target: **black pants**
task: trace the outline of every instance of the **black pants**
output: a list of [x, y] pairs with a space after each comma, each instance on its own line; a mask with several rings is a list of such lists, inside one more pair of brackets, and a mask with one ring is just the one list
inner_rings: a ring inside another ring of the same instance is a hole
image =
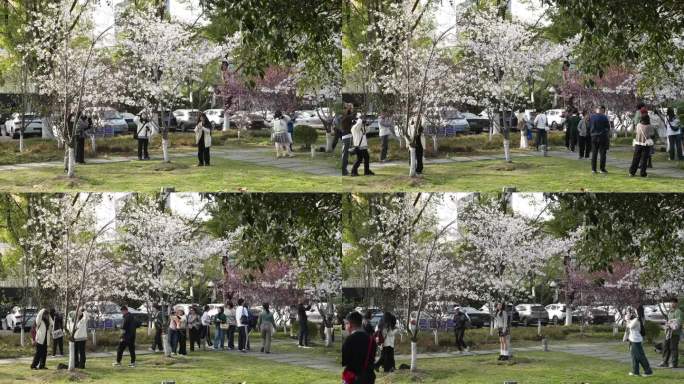
[[243, 351], [241, 350], [245, 350], [246, 346], [247, 327], [245, 326], [239, 326], [238, 329], [238, 350]]
[[682, 149], [682, 135], [681, 133], [677, 135], [672, 135], [668, 136], [669, 146], [669, 160], [684, 160]]
[[381, 149], [380, 160], [383, 161], [387, 159], [387, 155], [389, 143], [389, 140], [390, 136], [388, 135], [384, 135], [386, 136], [381, 136]]
[[189, 329], [189, 331], [190, 350], [194, 352], [194, 347], [196, 343], [197, 345], [199, 350], [201, 347], [201, 341], [200, 343], [201, 337], [200, 338], [201, 333], [200, 330], [201, 329], [193, 327]]
[[424, 149], [422, 145], [422, 141], [420, 138], [416, 140], [415, 154], [416, 158], [416, 173], [418, 174], [422, 174], [423, 170], [423, 161]]
[[576, 130], [572, 130], [568, 129], [566, 132], [566, 147], [572, 151], [573, 153], [578, 143], [578, 133]]
[[81, 137], [78, 137], [76, 142], [76, 146], [75, 161], [82, 164], [85, 163], [85, 151], [84, 147], [85, 143], [85, 138]]
[[86, 357], [86, 340], [82, 340], [80, 341], [75, 341], [75, 368], [85, 369]]
[[42, 345], [37, 343], [36, 344], [35, 352], [32, 364], [31, 363], [31, 368], [46, 368], [46, 361], [48, 348], [47, 343], [47, 337], [45, 341]]
[[609, 145], [609, 139], [608, 135], [598, 135], [596, 136], [591, 136], [591, 144], [592, 154], [591, 161], [592, 171], [596, 172], [597, 168], [597, 160], [600, 156], [600, 170], [606, 172], [606, 156]]
[[634, 152], [632, 162], [629, 171], [630, 175], [635, 175], [638, 168], [641, 170], [640, 174], [643, 178], [647, 176], [647, 166], [651, 151], [651, 147], [647, 146], [635, 145], [634, 148]]
[[342, 175], [347, 175], [348, 171], [349, 151], [351, 144], [351, 137], [347, 138], [342, 139], [342, 160], [341, 158], [342, 164]]
[[234, 325], [229, 325], [227, 332], [228, 346], [229, 349], [234, 349], [235, 347], [234, 341], [235, 337], [236, 326]]
[[152, 350], [159, 351], [163, 351], [162, 336], [162, 331], [160, 327], [156, 327], [155, 329], [155, 333], [152, 346], [151, 347]]
[[206, 342], [208, 346], [212, 346], [212, 343], [210, 335], [210, 326], [206, 325], [203, 325], [201, 329], [201, 333], [200, 338], [206, 340]]
[[335, 130], [334, 135], [334, 137], [331, 148], [332, 148], [333, 152], [334, 151], [338, 142], [341, 137], [340, 132], [337, 130]]
[[663, 365], [669, 365], [673, 367], [678, 367], [679, 347], [680, 335], [672, 335], [670, 339], [663, 341]]
[[464, 338], [465, 328], [456, 328], [454, 329], [455, 335], [455, 345], [458, 349], [460, 351], [467, 347], [464, 341]]
[[138, 138], [138, 159], [140, 160], [144, 160], [142, 159], [148, 160], [149, 158], [148, 147], [149, 143], [149, 139], [147, 138]]
[[121, 363], [122, 358], [124, 350], [128, 349], [130, 357], [131, 364], [134, 364], [136, 359], [135, 350], [135, 340], [133, 339], [131, 340], [121, 340], [118, 347], [116, 359], [117, 363]]
[[64, 339], [62, 336], [61, 338], [53, 339], [52, 350], [52, 355], [55, 356], [57, 351], [58, 350], [59, 350], [59, 354], [62, 355], [64, 354], [63, 349], [64, 351]]
[[376, 368], [382, 367], [384, 372], [390, 372], [395, 370], [394, 348], [387, 346], [382, 346], [380, 357], [376, 364]]
[[187, 333], [185, 329], [178, 331], [178, 354], [183, 355], [187, 355], [187, 344], [186, 346], [187, 340]]
[[545, 146], [548, 150], [548, 137], [547, 130], [543, 129], [539, 129], [538, 128], [536, 138], [535, 145], [537, 152], [539, 149], [541, 145]]
[[369, 153], [366, 148], [357, 148], [356, 153], [356, 161], [353, 166], [351, 171], [352, 175], [358, 174], [358, 169], [360, 165], [362, 161], [364, 165], [364, 174], [370, 174], [370, 165], [369, 167], [370, 162]]
[[308, 323], [300, 320], [299, 325], [299, 345], [302, 346], [308, 346], [308, 340], [309, 334], [308, 327]]
[[205, 147], [204, 140], [204, 136], [202, 136], [197, 146], [198, 148], [198, 164], [201, 166], [209, 166], [210, 164], [210, 147]]
[[591, 145], [590, 136], [578, 136], [579, 156], [579, 158], [589, 158], [591, 150]]

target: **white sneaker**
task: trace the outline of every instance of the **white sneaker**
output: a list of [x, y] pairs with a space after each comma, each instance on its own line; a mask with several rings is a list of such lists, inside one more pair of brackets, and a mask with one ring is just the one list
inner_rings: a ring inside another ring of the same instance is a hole
[[640, 376], [644, 377], [648, 377], [653, 376], [653, 373], [647, 374], [645, 373]]
[[112, 365], [113, 367], [117, 367], [121, 366], [121, 364], [117, 362], [113, 362]]
[[134, 363], [132, 363], [128, 365], [128, 367], [133, 368], [137, 367], [136, 366], [136, 364]]
[[636, 376], [633, 372], [629, 372], [628, 375], [631, 376]]

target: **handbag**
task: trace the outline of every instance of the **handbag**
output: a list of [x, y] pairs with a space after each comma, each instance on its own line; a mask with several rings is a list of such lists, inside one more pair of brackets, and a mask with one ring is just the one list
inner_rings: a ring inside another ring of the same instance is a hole
[[52, 335], [53, 339], [58, 339], [64, 337], [64, 331], [61, 329], [56, 329], [58, 330], [53, 330]]

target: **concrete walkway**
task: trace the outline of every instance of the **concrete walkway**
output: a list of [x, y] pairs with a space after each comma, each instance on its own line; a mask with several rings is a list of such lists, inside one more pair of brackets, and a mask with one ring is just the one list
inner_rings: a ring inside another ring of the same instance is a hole
[[[312, 160], [309, 154], [299, 153], [294, 158], [286, 158], [276, 159], [272, 149], [262, 148], [254, 148], [234, 149], [222, 147], [214, 147], [211, 151], [212, 158], [220, 158], [235, 161], [239, 161], [261, 166], [269, 166], [301, 173], [323, 176], [339, 176], [338, 170], [323, 159], [321, 154], [317, 153], [321, 158]], [[0, 166], [0, 172], [6, 171], [23, 170], [51, 167], [63, 167], [63, 161], [48, 161]], [[105, 164], [138, 161], [137, 157], [133, 156], [112, 156], [114, 157], [86, 159], [86, 166], [93, 164]], [[172, 151], [169, 156], [172, 160], [182, 158], [192, 158], [196, 156], [195, 152], [181, 151]], [[154, 154], [153, 161], [159, 161], [160, 154]]]

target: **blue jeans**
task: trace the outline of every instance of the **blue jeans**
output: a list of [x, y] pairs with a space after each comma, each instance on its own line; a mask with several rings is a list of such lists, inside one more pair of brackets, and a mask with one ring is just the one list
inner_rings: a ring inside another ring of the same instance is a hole
[[224, 335], [225, 331], [218, 326], [216, 328], [216, 332], [214, 340], [214, 348], [219, 349], [224, 349], [224, 345], [225, 339]]
[[179, 333], [177, 330], [171, 329], [169, 332], [170, 344], [172, 352], [175, 353], [177, 352], [179, 337]]

